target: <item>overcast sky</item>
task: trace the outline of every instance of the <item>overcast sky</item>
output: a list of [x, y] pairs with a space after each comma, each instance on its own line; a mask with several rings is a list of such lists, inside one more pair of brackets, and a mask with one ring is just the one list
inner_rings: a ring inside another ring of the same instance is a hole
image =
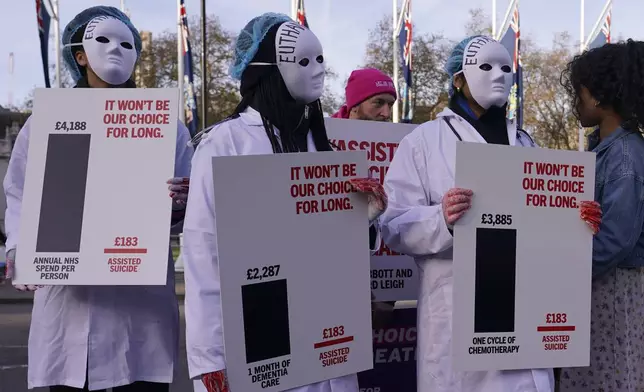
[[[341, 84], [352, 70], [364, 63], [364, 50], [369, 30], [386, 14], [392, 14], [392, 0], [305, 0], [309, 25], [322, 42], [329, 65], [340, 74], [333, 88], [336, 92], [344, 92]], [[6, 105], [12, 95], [13, 104], [20, 105], [33, 87], [44, 87], [34, 0], [0, 0], [0, 58], [0, 105]], [[536, 41], [539, 46], [550, 47], [554, 33], [568, 31], [577, 43], [580, 32], [580, 0], [520, 0], [521, 34]], [[468, 16], [468, 8], [482, 8], [490, 16], [492, 9], [492, 0], [417, 0], [412, 2], [412, 17], [416, 33], [442, 33], [449, 38], [458, 39], [465, 37], [464, 29]], [[206, 0], [207, 13], [218, 15], [225, 29], [237, 32], [252, 18], [266, 11], [290, 13], [290, 0]], [[176, 0], [126, 0], [126, 6], [136, 27], [154, 33], [169, 29], [176, 30]], [[614, 0], [612, 19], [612, 37], [643, 39], [644, 35], [641, 18], [644, 13], [644, 0]], [[98, 4], [120, 6], [120, 0], [60, 0], [61, 31], [67, 22], [83, 9]], [[606, 0], [585, 0], [586, 6], [585, 30], [588, 35]], [[185, 0], [189, 15], [200, 15], [200, 0]], [[497, 0], [497, 19], [499, 26], [510, 0]], [[14, 52], [14, 73], [10, 78], [8, 60], [10, 52]], [[52, 41], [50, 59], [54, 61]]]

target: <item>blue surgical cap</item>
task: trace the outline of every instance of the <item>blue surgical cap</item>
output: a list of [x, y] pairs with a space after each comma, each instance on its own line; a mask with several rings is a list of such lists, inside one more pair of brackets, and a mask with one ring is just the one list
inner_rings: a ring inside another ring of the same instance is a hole
[[230, 67], [229, 72], [231, 77], [237, 80], [241, 80], [241, 76], [248, 65], [252, 60], [257, 52], [260, 45], [268, 31], [274, 26], [289, 21], [293, 21], [291, 18], [284, 14], [270, 12], [254, 18], [243, 28], [238, 36], [235, 44], [233, 64]]
[[93, 19], [99, 16], [105, 16], [112, 17], [119, 20], [129, 27], [134, 37], [135, 48], [137, 52], [137, 59], [140, 55], [142, 47], [141, 38], [138, 31], [131, 22], [128, 16], [115, 7], [109, 6], [95, 6], [84, 10], [71, 20], [64, 29], [62, 40], [63, 48], [63, 57], [66, 65], [70, 72], [73, 79], [76, 82], [82, 78], [82, 72], [73, 55], [72, 47], [70, 46], [72, 38], [79, 29], [82, 28]]
[[463, 58], [464, 54], [464, 50], [468, 43], [473, 39], [483, 35], [475, 35], [464, 39], [458, 43], [452, 51], [447, 61], [445, 66], [445, 70], [450, 77], [449, 90], [449, 94], [450, 98], [453, 95], [454, 91], [453, 87], [454, 75], [462, 70]]

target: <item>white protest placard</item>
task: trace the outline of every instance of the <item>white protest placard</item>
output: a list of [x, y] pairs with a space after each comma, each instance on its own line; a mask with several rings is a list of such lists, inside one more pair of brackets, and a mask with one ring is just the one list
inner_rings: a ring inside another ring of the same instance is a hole
[[29, 146], [21, 214], [20, 232], [17, 252], [15, 283], [55, 285], [166, 285], [171, 206], [166, 181], [173, 176], [177, 133], [178, 89], [36, 89], [33, 114], [29, 121]]
[[[400, 141], [418, 125], [410, 124], [326, 118], [325, 123], [329, 139], [338, 150], [356, 151], [361, 150], [367, 151], [367, 155], [369, 163], [369, 175], [384, 184], [385, 176]], [[371, 258], [371, 285], [376, 301], [389, 301], [416, 300], [418, 295], [419, 278], [417, 265], [412, 257], [406, 256], [391, 250], [381, 241], [380, 248]]]
[[346, 179], [367, 176], [365, 152], [319, 152], [313, 153], [219, 157], [213, 158], [213, 174], [218, 254], [227, 376], [233, 391], [280, 391], [370, 369], [373, 364], [369, 277], [367, 202], [365, 196], [351, 191]]
[[491, 145], [476, 143], [458, 143], [456, 153], [456, 186], [473, 190], [472, 206], [454, 227], [454, 272], [452, 338], [453, 367], [460, 371], [544, 368], [588, 366], [590, 349], [590, 306], [592, 251], [592, 230], [580, 219], [579, 202], [594, 200], [595, 174], [595, 153]]

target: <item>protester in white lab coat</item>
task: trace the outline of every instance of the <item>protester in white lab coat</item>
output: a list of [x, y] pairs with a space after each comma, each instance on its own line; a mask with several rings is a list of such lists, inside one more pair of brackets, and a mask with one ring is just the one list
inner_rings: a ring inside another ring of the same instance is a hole
[[[179, 317], [174, 288], [174, 272], [172, 254], [168, 249], [168, 278], [165, 286], [59, 286], [19, 287], [23, 289], [35, 290], [28, 348], [28, 388], [49, 387], [51, 392], [112, 390], [116, 392], [167, 392], [172, 381], [178, 346]], [[115, 7], [91, 7], [77, 15], [66, 27], [63, 34], [64, 60], [79, 88], [136, 87], [131, 79], [141, 48], [141, 40], [137, 31], [126, 16]], [[16, 249], [19, 238], [19, 227], [31, 122], [28, 120], [18, 135], [3, 184], [7, 200], [6, 219], [9, 276], [13, 272]], [[175, 161], [175, 177], [169, 181], [174, 204], [173, 222], [178, 229], [185, 210], [192, 148], [187, 145], [190, 139], [187, 129], [179, 123]], [[84, 34], [88, 25], [94, 34]], [[60, 222], [60, 229], [65, 231], [65, 222]]]
[[[194, 142], [200, 142], [194, 155], [189, 198], [184, 227], [184, 250], [186, 289], [186, 319], [187, 347], [189, 371], [192, 378], [202, 378], [209, 392], [228, 390], [222, 333], [221, 304], [213, 194], [212, 157], [314, 151], [331, 151], [325, 128], [319, 99], [323, 92], [325, 67], [321, 44], [314, 34], [285, 15], [269, 13], [251, 20], [239, 35], [236, 44], [234, 64], [231, 68], [231, 76], [241, 80], [240, 90], [242, 99], [233, 116], [202, 133]], [[358, 392], [357, 376], [350, 375], [293, 389], [302, 392]], [[373, 222], [386, 206], [386, 196], [376, 180], [363, 179], [354, 185], [370, 196], [369, 220]], [[373, 235], [369, 237], [374, 248], [377, 240]]]
[[383, 239], [391, 249], [415, 257], [421, 276], [418, 310], [417, 372], [419, 392], [552, 392], [554, 385], [552, 369], [536, 369], [461, 373], [453, 371], [451, 360], [451, 334], [453, 278], [452, 273], [452, 226], [470, 207], [472, 190], [454, 188], [454, 172], [456, 145], [459, 141], [529, 147], [536, 147], [529, 135], [506, 118], [506, 108], [512, 82], [512, 61], [506, 49], [498, 42], [488, 37], [475, 36], [464, 40], [457, 45], [448, 60], [447, 71], [451, 78], [449, 107], [442, 111], [435, 120], [422, 124], [402, 140], [391, 164], [385, 180], [385, 189], [389, 198], [389, 206], [381, 218]]

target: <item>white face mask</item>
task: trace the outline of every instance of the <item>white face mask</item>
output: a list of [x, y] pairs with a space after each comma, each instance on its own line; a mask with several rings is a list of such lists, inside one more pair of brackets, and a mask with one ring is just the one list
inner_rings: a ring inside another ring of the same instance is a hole
[[89, 22], [83, 36], [82, 44], [91, 68], [98, 77], [107, 83], [113, 85], [122, 85], [132, 76], [137, 58], [133, 34], [126, 24], [112, 17], [99, 16]]
[[463, 72], [473, 98], [480, 106], [486, 110], [493, 106], [501, 107], [507, 103], [513, 81], [512, 68], [512, 60], [507, 50], [498, 42], [488, 37], [478, 37], [471, 40], [465, 47], [463, 61]]
[[308, 29], [298, 24], [291, 22], [284, 22], [278, 29], [275, 44], [277, 65], [280, 73], [291, 96], [299, 103], [307, 104], [315, 101], [322, 96], [324, 87], [325, 67], [322, 47], [317, 37]]

